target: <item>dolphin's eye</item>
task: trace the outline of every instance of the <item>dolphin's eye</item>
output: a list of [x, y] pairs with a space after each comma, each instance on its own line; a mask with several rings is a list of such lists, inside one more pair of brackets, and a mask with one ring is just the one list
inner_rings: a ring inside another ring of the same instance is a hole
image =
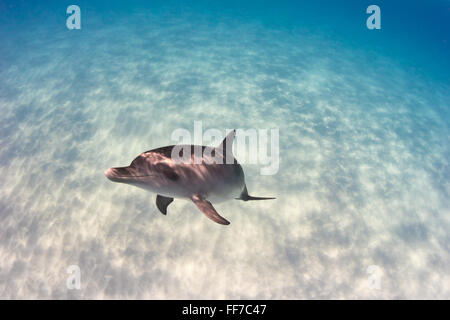
[[173, 171], [164, 171], [164, 175], [170, 180], [175, 181], [179, 179], [179, 178], [178, 174]]
[[162, 173], [164, 176], [170, 180], [175, 181], [179, 179], [179, 177], [177, 173], [171, 168], [168, 165], [160, 163], [156, 165], [156, 169], [157, 171]]

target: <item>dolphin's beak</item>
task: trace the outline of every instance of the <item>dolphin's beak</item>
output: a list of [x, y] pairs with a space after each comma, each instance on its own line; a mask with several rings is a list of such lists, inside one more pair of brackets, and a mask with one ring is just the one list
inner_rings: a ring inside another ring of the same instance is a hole
[[126, 182], [127, 179], [131, 176], [129, 171], [128, 168], [130, 167], [123, 167], [119, 168], [111, 168], [106, 170], [104, 174], [110, 180], [116, 182]]

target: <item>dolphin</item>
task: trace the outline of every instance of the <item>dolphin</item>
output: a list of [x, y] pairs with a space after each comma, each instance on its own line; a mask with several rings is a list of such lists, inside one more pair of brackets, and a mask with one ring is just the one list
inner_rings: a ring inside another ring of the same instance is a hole
[[[193, 145], [174, 145], [162, 147], [144, 152], [134, 159], [128, 167], [111, 168], [105, 171], [105, 175], [110, 181], [128, 184], [156, 193], [156, 206], [162, 214], [166, 215], [168, 206], [177, 198], [190, 200], [210, 219], [219, 224], [226, 225], [231, 223], [218, 214], [211, 202], [216, 203], [231, 199], [246, 201], [251, 200], [261, 200], [276, 199], [271, 197], [253, 197], [248, 194], [243, 169], [232, 154], [232, 145], [237, 130], [232, 130], [218, 147], [213, 147]], [[184, 150], [190, 150], [191, 157], [184, 161], [177, 161], [172, 155], [181, 149], [181, 155]], [[196, 150], [201, 150], [200, 159], [195, 159]]]

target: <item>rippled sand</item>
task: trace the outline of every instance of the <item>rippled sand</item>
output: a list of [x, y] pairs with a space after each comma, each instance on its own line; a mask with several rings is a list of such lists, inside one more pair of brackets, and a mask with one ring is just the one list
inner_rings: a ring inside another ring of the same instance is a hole
[[[236, 23], [231, 20], [212, 21], [198, 17], [164, 17], [137, 12], [132, 20], [123, 19], [114, 24], [97, 22], [94, 28], [85, 23], [80, 31], [55, 30], [44, 25], [29, 32], [20, 32], [3, 41], [2, 54], [6, 56], [0, 71], [0, 298], [145, 298], [260, 299], [337, 298], [450, 298], [449, 256], [449, 88], [404, 71], [395, 60], [361, 51], [354, 51], [329, 39], [299, 30], [270, 29], [256, 22]], [[110, 183], [102, 173], [111, 166], [128, 165], [135, 156], [146, 150], [175, 143], [169, 137], [176, 128], [192, 129], [194, 120], [201, 120], [205, 128], [280, 128], [280, 171], [274, 176], [259, 176], [259, 166], [243, 166], [251, 194], [277, 196], [277, 200], [263, 203], [232, 201], [217, 205], [215, 209], [233, 223], [226, 228], [206, 219], [190, 202], [175, 200], [164, 217], [155, 207], [155, 195], [129, 186]], [[66, 289], [67, 267], [74, 264], [81, 268], [81, 290]], [[377, 264], [382, 272], [380, 291], [367, 288], [368, 266]]]

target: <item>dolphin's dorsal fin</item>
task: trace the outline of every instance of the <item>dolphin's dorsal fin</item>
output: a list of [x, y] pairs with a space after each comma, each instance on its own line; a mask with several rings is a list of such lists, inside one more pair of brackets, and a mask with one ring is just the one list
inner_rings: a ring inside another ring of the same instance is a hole
[[224, 225], [228, 225], [231, 223], [228, 221], [220, 216], [210, 202], [203, 198], [203, 197], [199, 195], [195, 195], [191, 197], [191, 198], [194, 203], [198, 208], [201, 211], [210, 219], [217, 223]]
[[231, 131], [228, 134], [221, 143], [220, 145], [215, 148], [220, 150], [223, 157], [227, 159], [226, 163], [233, 163], [234, 157], [233, 158], [232, 148], [234, 139], [236, 134], [236, 130], [235, 129]]
[[158, 194], [156, 198], [156, 205], [162, 214], [166, 215], [167, 213], [167, 208], [170, 203], [173, 202], [174, 199], [170, 197], [168, 197], [162, 196]]

